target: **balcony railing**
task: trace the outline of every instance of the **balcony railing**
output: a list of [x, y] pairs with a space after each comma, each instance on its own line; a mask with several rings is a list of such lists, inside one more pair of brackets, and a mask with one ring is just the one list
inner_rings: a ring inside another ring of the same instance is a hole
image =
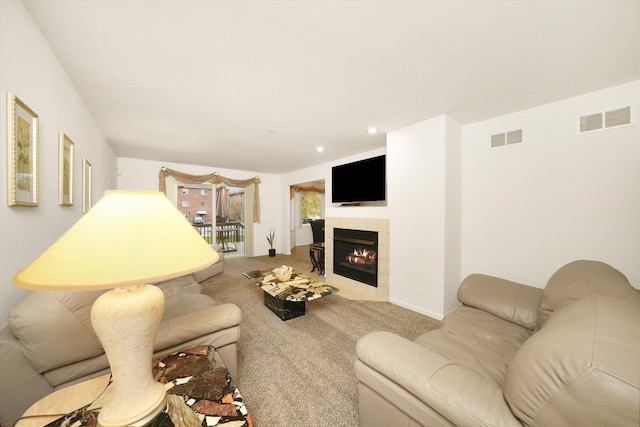
[[[221, 245], [220, 252], [234, 252], [238, 250], [238, 246], [237, 243], [245, 241], [245, 227], [243, 223], [239, 221], [216, 222], [215, 233], [215, 243]], [[207, 223], [203, 224], [192, 224], [193, 226], [208, 243], [213, 243], [213, 228], [212, 223]]]

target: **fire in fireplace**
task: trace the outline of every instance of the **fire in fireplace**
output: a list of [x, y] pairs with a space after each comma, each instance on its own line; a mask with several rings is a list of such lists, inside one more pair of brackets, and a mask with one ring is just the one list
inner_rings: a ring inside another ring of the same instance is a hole
[[334, 228], [334, 246], [333, 273], [373, 286], [377, 288], [378, 270], [377, 254], [378, 248], [378, 232], [372, 231]]

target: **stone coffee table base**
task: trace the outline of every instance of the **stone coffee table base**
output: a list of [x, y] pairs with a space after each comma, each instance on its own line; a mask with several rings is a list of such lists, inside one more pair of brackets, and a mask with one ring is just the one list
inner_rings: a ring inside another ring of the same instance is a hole
[[310, 301], [337, 293], [340, 290], [326, 284], [304, 275], [293, 273], [288, 281], [282, 282], [276, 279], [271, 270], [256, 270], [242, 273], [243, 275], [258, 285], [264, 292], [264, 304], [268, 308], [282, 320], [289, 320], [306, 314], [306, 302]]

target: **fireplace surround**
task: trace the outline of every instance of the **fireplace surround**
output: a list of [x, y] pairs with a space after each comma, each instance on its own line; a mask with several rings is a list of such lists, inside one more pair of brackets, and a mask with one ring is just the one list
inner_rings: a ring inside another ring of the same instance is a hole
[[[389, 242], [389, 219], [385, 218], [361, 217], [346, 217], [326, 216], [325, 232], [327, 237], [325, 244], [325, 267], [326, 281], [340, 289], [340, 295], [345, 298], [378, 301], [389, 301], [389, 261], [390, 257]], [[378, 233], [377, 265], [377, 287], [337, 274], [333, 271], [334, 259], [334, 248], [333, 233], [335, 228], [351, 229], [355, 230], [374, 231]]]

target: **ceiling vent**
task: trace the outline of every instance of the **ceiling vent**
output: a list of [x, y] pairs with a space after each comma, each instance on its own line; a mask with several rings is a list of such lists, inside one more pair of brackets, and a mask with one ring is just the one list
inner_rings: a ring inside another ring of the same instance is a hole
[[491, 148], [495, 148], [497, 147], [519, 143], [523, 142], [523, 133], [522, 129], [496, 134], [491, 136]]
[[631, 107], [629, 106], [623, 108], [582, 116], [579, 119], [579, 133], [582, 133], [622, 126], [631, 124]]

